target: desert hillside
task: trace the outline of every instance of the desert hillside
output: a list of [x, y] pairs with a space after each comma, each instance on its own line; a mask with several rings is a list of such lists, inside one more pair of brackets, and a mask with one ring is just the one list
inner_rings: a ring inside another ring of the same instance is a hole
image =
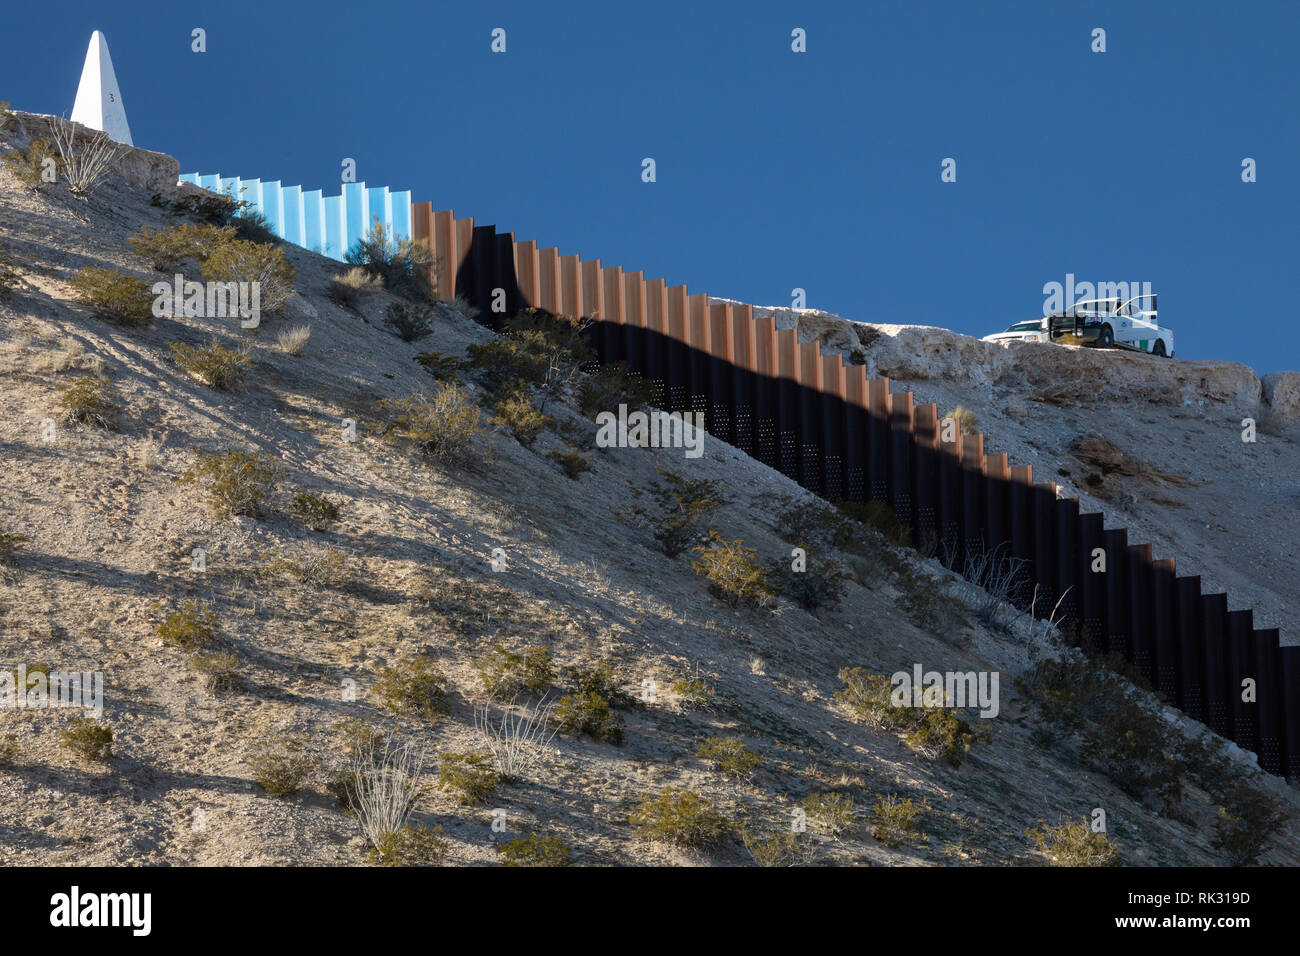
[[[893, 540], [888, 518], [869, 508], [843, 513], [711, 436], [696, 459], [675, 448], [599, 448], [590, 396], [634, 396], [636, 384], [566, 365], [560, 378], [529, 364], [536, 345], [566, 364], [563, 324], [533, 315], [537, 329], [501, 337], [479, 325], [462, 302], [426, 304], [404, 283], [336, 279], [349, 267], [257, 234], [196, 189], [175, 187], [176, 160], [134, 149], [86, 196], [23, 174], [46, 119], [16, 112], [1, 136], [0, 233], [0, 670], [103, 673], [103, 713], [82, 721], [69, 709], [0, 707], [0, 861], [7, 863], [364, 865], [370, 863], [663, 865], [963, 865], [1300, 863], [1297, 792], [1139, 687], [1061, 647], [1058, 636]], [[1097, 508], [1256, 612], [1256, 627], [1283, 625], [1300, 559], [1300, 453], [1285, 383], [1269, 383], [1270, 406], [1251, 370], [1222, 363], [1167, 362], [1052, 348], [1003, 350], [937, 329], [857, 324], [804, 314], [783, 319], [864, 359], [925, 401], [972, 410], [993, 445]], [[178, 271], [198, 281], [233, 254], [283, 252], [294, 296], [252, 329], [229, 317], [140, 317], [121, 277], [150, 285], [173, 275], [129, 238], [193, 237]], [[877, 676], [913, 670], [999, 674], [998, 713], [890, 707]], [[384, 761], [385, 741], [423, 769], [399, 827], [376, 831], [357, 793]], [[1260, 418], [1258, 443], [1240, 442], [1244, 416]], [[789, 575], [793, 548], [806, 551], [807, 571]]]

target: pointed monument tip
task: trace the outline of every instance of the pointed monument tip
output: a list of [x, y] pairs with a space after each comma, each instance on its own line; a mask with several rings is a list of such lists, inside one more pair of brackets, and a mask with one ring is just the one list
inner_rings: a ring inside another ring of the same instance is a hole
[[91, 37], [71, 119], [93, 129], [103, 130], [113, 140], [129, 146], [133, 145], [121, 95], [104, 35], [100, 30], [94, 30]]

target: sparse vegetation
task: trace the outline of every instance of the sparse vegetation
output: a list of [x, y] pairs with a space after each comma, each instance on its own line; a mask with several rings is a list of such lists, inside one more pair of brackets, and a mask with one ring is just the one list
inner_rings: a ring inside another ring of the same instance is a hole
[[1257, 864], [1270, 839], [1287, 821], [1288, 817], [1280, 801], [1243, 781], [1234, 780], [1216, 796], [1227, 805], [1217, 807], [1215, 817], [1215, 834], [1210, 844], [1222, 853], [1232, 866], [1252, 866]]
[[380, 407], [391, 411], [392, 417], [388, 428], [402, 437], [412, 440], [429, 456], [447, 463], [463, 463], [469, 459], [474, 438], [483, 433], [479, 410], [463, 387], [452, 385], [443, 388], [431, 397], [413, 396], [398, 400], [381, 400]]
[[1064, 823], [1051, 826], [1044, 824], [1038, 828], [1027, 832], [1040, 851], [1049, 858], [1051, 867], [1102, 867], [1123, 865], [1119, 852], [1109, 841], [1105, 833], [1092, 831], [1086, 823], [1069, 824]]
[[482, 754], [447, 752], [439, 755], [439, 779], [441, 788], [455, 792], [461, 805], [476, 805], [495, 790], [499, 782], [491, 757]]
[[953, 420], [955, 428], [959, 429], [961, 435], [973, 435], [978, 434], [978, 422], [974, 413], [960, 405], [959, 405], [941, 417], [941, 423], [948, 419]]
[[497, 404], [495, 415], [490, 419], [490, 423], [508, 429], [519, 442], [529, 448], [551, 420], [536, 407], [525, 389], [519, 389], [506, 396]]
[[562, 696], [554, 709], [554, 721], [559, 730], [566, 733], [585, 733], [597, 740], [617, 745], [622, 743], [623, 735], [623, 718], [614, 711], [609, 699], [591, 690]]
[[941, 702], [920, 706], [895, 704], [892, 696], [894, 691], [890, 676], [875, 674], [862, 667], [843, 668], [837, 676], [847, 686], [835, 694], [837, 698], [852, 707], [857, 717], [873, 729], [906, 733], [907, 744], [914, 750], [930, 758], [943, 757], [952, 767], [958, 767], [974, 741], [987, 738], [989, 732], [982, 725], [978, 731], [954, 713], [945, 690], [935, 689], [944, 696]]
[[111, 382], [94, 376], [77, 376], [58, 388], [58, 418], [60, 422], [85, 424], [107, 429], [116, 429], [121, 409], [115, 400]]
[[572, 856], [570, 848], [556, 836], [544, 837], [534, 833], [525, 838], [521, 837], [497, 844], [497, 849], [502, 858], [502, 865], [509, 867], [562, 867], [572, 865]]
[[713, 768], [729, 776], [742, 780], [750, 778], [762, 762], [761, 756], [747, 748], [742, 741], [735, 737], [715, 737], [702, 742], [698, 749], [699, 756], [712, 764]]
[[744, 605], [764, 607], [771, 603], [774, 594], [765, 570], [755, 559], [756, 549], [745, 547], [742, 540], [728, 541], [716, 531], [709, 531], [709, 544], [692, 549], [702, 557], [692, 563], [692, 569], [708, 579], [710, 592], [734, 608]]
[[594, 471], [589, 459], [574, 451], [561, 452], [552, 450], [547, 457], [559, 463], [568, 478], [578, 480], [582, 473]]
[[425, 305], [401, 301], [395, 301], [390, 304], [384, 313], [384, 322], [405, 342], [413, 342], [433, 333], [433, 312]]
[[202, 272], [205, 280], [221, 282], [255, 282], [259, 284], [260, 307], [263, 312], [273, 314], [280, 312], [295, 292], [296, 269], [286, 260], [282, 247], [247, 240], [231, 239], [213, 248], [202, 262]]
[[307, 742], [305, 737], [286, 734], [273, 734], [256, 745], [247, 761], [252, 771], [254, 780], [271, 796], [281, 798], [290, 796], [302, 789], [319, 766], [319, 760], [305, 750]]
[[446, 713], [448, 709], [447, 694], [447, 679], [443, 671], [431, 657], [420, 656], [380, 669], [374, 688], [375, 696], [393, 713], [411, 713], [431, 718]]
[[360, 266], [356, 266], [335, 275], [331, 278], [330, 295], [336, 303], [350, 309], [358, 309], [364, 301], [383, 289], [383, 279]]
[[826, 559], [810, 560], [805, 557], [808, 565], [802, 570], [793, 570], [792, 559], [783, 557], [774, 563], [768, 574], [773, 589], [805, 610], [814, 613], [822, 609], [833, 609], [839, 606], [843, 596], [847, 576], [839, 566], [831, 563]]
[[33, 139], [29, 144], [27, 150], [13, 150], [3, 155], [0, 159], [20, 183], [33, 190], [39, 189], [45, 185], [54, 181], [57, 174], [57, 162], [52, 144], [46, 139]]
[[61, 747], [72, 752], [82, 760], [108, 763], [113, 755], [112, 749], [113, 733], [112, 728], [107, 725], [101, 725], [83, 715], [71, 718], [67, 727], [60, 732], [59, 743]]
[[284, 474], [283, 469], [262, 458], [259, 452], [230, 451], [223, 454], [206, 454], [195, 449], [196, 461], [177, 479], [177, 483], [198, 485], [205, 495], [210, 510], [219, 517], [242, 515], [256, 517], [261, 514], [266, 500], [277, 488]]
[[855, 817], [855, 812], [852, 798], [845, 794], [833, 792], [811, 793], [799, 804], [805, 811], [808, 817], [820, 825], [829, 833], [836, 836], [853, 828]]
[[7, 566], [12, 566], [16, 564], [16, 555], [21, 545], [29, 541], [28, 537], [12, 532], [0, 532], [0, 565]]
[[50, 119], [50, 127], [55, 147], [60, 155], [60, 168], [73, 194], [82, 198], [88, 197], [107, 177], [113, 165], [125, 150], [102, 130], [78, 130], [72, 122], [60, 115]]
[[526, 689], [537, 694], [543, 693], [550, 685], [555, 676], [551, 662], [549, 646], [537, 646], [524, 648], [521, 652], [515, 652], [497, 644], [487, 655], [474, 663], [483, 683], [485, 693], [494, 698], [509, 699]]
[[222, 391], [229, 391], [241, 382], [251, 362], [250, 353], [244, 348], [231, 348], [224, 346], [214, 337], [208, 346], [198, 348], [179, 342], [169, 343], [169, 349], [178, 365], [193, 374], [209, 386]]
[[624, 362], [606, 363], [582, 380], [578, 390], [578, 408], [591, 419], [603, 411], [616, 412], [619, 405], [626, 405], [629, 410], [643, 409], [651, 404], [652, 398], [650, 383], [639, 375], [632, 374]]
[[671, 693], [676, 696], [683, 710], [704, 710], [713, 704], [714, 690], [698, 678], [692, 679], [682, 678], [670, 685]]
[[441, 824], [432, 827], [407, 823], [399, 829], [383, 834], [369, 852], [371, 861], [377, 865], [403, 867], [408, 866], [438, 866], [443, 863], [450, 848], [450, 841], [443, 836], [443, 828]]
[[794, 865], [805, 853], [806, 848], [801, 842], [797, 833], [787, 830], [761, 831], [747, 826], [739, 830], [743, 845], [756, 865], [762, 867], [782, 867]]
[[348, 263], [361, 267], [381, 280], [385, 288], [399, 295], [432, 302], [437, 298], [437, 290], [432, 271], [436, 261], [425, 241], [410, 238], [398, 240], [393, 237], [376, 217], [371, 231], [355, 243], [345, 256]]
[[896, 848], [915, 837], [920, 816], [927, 807], [924, 801], [918, 801], [911, 798], [900, 799], [892, 795], [886, 795], [877, 798], [872, 811], [872, 836], [887, 847]]
[[307, 325], [298, 325], [280, 331], [277, 335], [277, 344], [284, 353], [293, 356], [299, 356], [303, 351], [311, 338], [311, 327]]
[[149, 288], [142, 280], [113, 269], [93, 267], [86, 267], [79, 270], [71, 281], [72, 288], [78, 299], [91, 308], [96, 315], [107, 320], [131, 326], [147, 326], [153, 322], [152, 298]]
[[421, 352], [415, 356], [415, 360], [439, 383], [454, 383], [462, 366], [462, 361], [454, 356], [449, 356], [437, 351]]
[[188, 661], [190, 670], [198, 676], [209, 693], [223, 693], [234, 689], [239, 685], [240, 674], [237, 656], [233, 653], [197, 654]]
[[219, 619], [211, 609], [204, 608], [195, 601], [187, 601], [178, 609], [170, 613], [158, 627], [156, 633], [166, 644], [190, 651], [209, 646], [217, 640], [221, 632]]
[[324, 495], [308, 492], [298, 492], [294, 494], [290, 508], [291, 513], [309, 528], [315, 531], [321, 531], [340, 519], [341, 512], [339, 505]]
[[156, 271], [171, 274], [181, 271], [188, 261], [203, 262], [213, 251], [235, 238], [235, 228], [207, 223], [180, 223], [160, 230], [146, 224], [127, 241], [135, 254], [148, 261]]
[[691, 790], [666, 787], [657, 796], [645, 798], [638, 809], [630, 815], [629, 821], [644, 838], [692, 847], [709, 847], [721, 844], [730, 828], [730, 823], [712, 802]]
[[625, 510], [624, 515], [635, 524], [650, 528], [655, 539], [668, 557], [673, 558], [709, 540], [709, 532], [701, 526], [704, 517], [727, 502], [716, 482], [700, 479], [688, 479], [672, 472], [662, 471], [659, 478], [651, 483], [649, 490], [654, 502], [653, 509], [635, 506]]

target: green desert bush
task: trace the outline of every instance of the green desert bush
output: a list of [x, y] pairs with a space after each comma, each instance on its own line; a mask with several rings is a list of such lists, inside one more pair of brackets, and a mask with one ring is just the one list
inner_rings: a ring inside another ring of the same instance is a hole
[[709, 533], [702, 525], [703, 518], [727, 502], [718, 483], [702, 479], [687, 479], [673, 472], [661, 471], [658, 478], [650, 483], [649, 490], [652, 501], [651, 507], [633, 506], [623, 512], [633, 523], [650, 529], [655, 540], [668, 557], [675, 558], [709, 539]]
[[1104, 666], [1074, 651], [1056, 659], [1040, 660], [1022, 685], [1030, 699], [1036, 719], [1050, 732], [1039, 737], [1056, 739], [1063, 748], [1073, 746], [1081, 759], [1102, 772], [1129, 795], [1139, 799], [1149, 792], [1157, 794], [1168, 808], [1181, 802], [1186, 767], [1169, 725], [1155, 710], [1141, 703], [1130, 683]]
[[113, 731], [109, 725], [101, 725], [83, 716], [78, 716], [71, 719], [68, 726], [60, 732], [59, 743], [62, 748], [69, 750], [85, 761], [109, 762], [113, 755], [112, 751]]
[[56, 403], [59, 412], [58, 419], [65, 423], [79, 423], [107, 429], [116, 429], [121, 408], [116, 402], [111, 382], [94, 376], [77, 376], [57, 389], [58, 399]]
[[792, 560], [783, 558], [774, 563], [769, 572], [769, 580], [773, 589], [805, 610], [814, 613], [823, 609], [836, 609], [843, 598], [847, 576], [840, 567], [824, 559], [810, 561], [805, 557], [806, 566], [802, 571], [791, 568]]
[[302, 790], [319, 766], [319, 760], [306, 751], [306, 737], [287, 734], [274, 734], [259, 742], [254, 748], [247, 761], [252, 771], [254, 780], [271, 796], [283, 798]]
[[376, 217], [371, 230], [348, 250], [345, 257], [348, 263], [362, 268], [380, 279], [386, 288], [398, 295], [432, 302], [438, 297], [433, 271], [437, 261], [425, 241], [410, 238], [396, 239]]
[[556, 836], [544, 837], [534, 833], [525, 838], [521, 837], [495, 845], [502, 859], [502, 865], [509, 867], [563, 867], [572, 865], [572, 855], [569, 847]]
[[709, 847], [721, 844], [730, 828], [730, 822], [710, 801], [691, 790], [666, 787], [657, 796], [644, 798], [640, 806], [629, 816], [629, 822], [647, 839], [694, 847]]
[[417, 656], [380, 669], [374, 687], [375, 694], [387, 709], [395, 713], [411, 713], [433, 718], [448, 711], [447, 689], [447, 679], [443, 671], [431, 657]]
[[978, 433], [978, 422], [974, 413], [960, 405], [958, 405], [940, 419], [941, 423], [947, 419], [952, 419], [956, 428], [964, 435], [973, 435]]
[[505, 428], [525, 447], [530, 447], [551, 420], [536, 407], [526, 389], [521, 388], [503, 397], [496, 406], [495, 414], [490, 420], [491, 424]]
[[169, 343], [169, 348], [177, 364], [213, 388], [224, 391], [230, 390], [241, 382], [251, 362], [250, 354], [247, 349], [225, 347], [214, 337], [208, 346], [196, 347], [177, 342]]
[[551, 451], [547, 456], [552, 460], [556, 461], [563, 469], [567, 477], [573, 480], [578, 480], [582, 473], [594, 470], [589, 459], [574, 451]]
[[148, 285], [140, 279], [113, 269], [93, 267], [86, 267], [79, 270], [71, 281], [75, 296], [101, 318], [129, 326], [147, 326], [153, 322], [152, 303], [153, 299]]
[[834, 792], [819, 792], [809, 794], [800, 804], [809, 818], [821, 826], [832, 835], [838, 835], [851, 829], [854, 823], [855, 813], [852, 798], [846, 794]]
[[671, 693], [676, 696], [681, 707], [685, 710], [704, 710], [712, 705], [714, 697], [714, 690], [698, 678], [692, 679], [685, 678], [675, 681], [670, 687]]
[[21, 545], [29, 541], [28, 537], [12, 532], [0, 532], [0, 565], [13, 566], [16, 562], [16, 555]]
[[243, 204], [232, 197], [222, 194], [192, 193], [181, 197], [172, 204], [173, 210], [178, 214], [190, 216], [214, 225], [229, 225]]
[[692, 562], [692, 568], [709, 581], [709, 591], [735, 609], [743, 605], [761, 607], [769, 605], [775, 595], [764, 568], [755, 559], [756, 549], [745, 547], [742, 540], [729, 541], [716, 531], [710, 531], [707, 545], [696, 546], [693, 550], [700, 555], [699, 560]]
[[989, 733], [982, 727], [978, 730], [955, 714], [946, 695], [941, 705], [929, 706], [897, 705], [892, 700], [893, 687], [889, 675], [871, 673], [864, 667], [843, 668], [837, 676], [846, 686], [836, 694], [837, 698], [852, 707], [857, 717], [873, 729], [905, 733], [910, 748], [930, 758], [943, 757], [951, 766], [958, 767], [974, 741], [987, 739]]
[[409, 823], [398, 829], [381, 835], [377, 843], [369, 851], [370, 861], [376, 865], [400, 867], [413, 866], [440, 866], [450, 850], [450, 841], [444, 837], [442, 824], [432, 827]]
[[177, 483], [197, 485], [206, 496], [209, 508], [219, 517], [242, 515], [256, 517], [261, 514], [266, 500], [278, 487], [284, 473], [282, 468], [263, 458], [259, 452], [230, 451], [223, 454], [209, 455], [195, 449], [196, 461], [177, 479]]
[[447, 752], [439, 755], [439, 784], [441, 788], [456, 793], [460, 805], [476, 805], [493, 792], [499, 784], [499, 778], [495, 770], [492, 758], [486, 755], [470, 753]]
[[317, 531], [321, 531], [340, 519], [340, 506], [324, 495], [307, 492], [298, 492], [294, 494], [290, 508], [291, 513], [310, 529]]
[[924, 801], [918, 801], [911, 798], [899, 799], [892, 795], [878, 797], [873, 807], [871, 816], [872, 828], [872, 836], [884, 845], [891, 847], [899, 847], [917, 834], [919, 818], [927, 807]]
[[260, 309], [270, 315], [280, 312], [293, 294], [297, 270], [286, 260], [281, 247], [245, 240], [233, 239], [223, 243], [211, 250], [201, 264], [204, 280], [224, 282], [259, 282]]
[[784, 867], [794, 865], [801, 857], [805, 848], [796, 833], [788, 830], [777, 830], [765, 831], [745, 826], [739, 830], [742, 844], [756, 865], [762, 867]]
[[437, 382], [446, 384], [455, 382], [456, 378], [462, 367], [462, 360], [454, 356], [449, 356], [437, 351], [421, 352], [415, 356], [415, 361], [421, 365]]
[[45, 171], [50, 168], [46, 160], [53, 160], [57, 164], [57, 154], [52, 144], [44, 139], [32, 139], [26, 151], [14, 149], [0, 158], [12, 174], [24, 185], [32, 189], [38, 189], [53, 181]]
[[398, 400], [382, 400], [379, 405], [391, 414], [389, 430], [416, 443], [426, 455], [448, 463], [463, 463], [469, 459], [474, 439], [485, 431], [480, 423], [480, 410], [471, 400], [467, 391], [458, 385], [451, 385], [440, 389], [433, 397], [411, 396]]
[[279, 237], [275, 232], [269, 219], [259, 211], [250, 208], [248, 204], [244, 204], [237, 216], [230, 220], [238, 239], [264, 244], [280, 242]]
[[616, 707], [626, 706], [633, 702], [633, 698], [625, 689], [628, 677], [611, 661], [606, 659], [598, 661], [586, 667], [571, 669], [570, 679], [580, 693], [594, 693], [604, 698]]
[[338, 304], [351, 309], [357, 309], [367, 299], [383, 289], [383, 279], [358, 265], [345, 271], [334, 275], [331, 280], [330, 291], [331, 298]]
[[167, 644], [191, 651], [211, 645], [220, 637], [221, 631], [219, 619], [211, 609], [204, 608], [195, 601], [187, 601], [179, 608], [169, 614], [157, 628], [156, 634]]
[[844, 516], [877, 533], [887, 542], [893, 544], [909, 544], [911, 535], [899, 522], [890, 506], [880, 501], [859, 502], [855, 501], [840, 501], [835, 505]]
[[413, 342], [430, 335], [434, 331], [432, 310], [425, 305], [401, 301], [395, 301], [390, 304], [384, 314], [384, 322], [404, 342]]
[[221, 693], [235, 689], [239, 684], [240, 672], [237, 656], [233, 653], [216, 653], [214, 654], [197, 654], [191, 657], [188, 662], [189, 669], [202, 681], [205, 688], [209, 693]]
[[1232, 782], [1219, 797], [1226, 804], [1216, 809], [1215, 832], [1210, 844], [1222, 853], [1232, 866], [1252, 866], [1257, 864], [1270, 839], [1289, 820], [1284, 805], [1271, 796], [1241, 780]]
[[623, 719], [613, 708], [608, 699], [592, 690], [563, 696], [556, 704], [552, 716], [555, 726], [563, 733], [584, 733], [597, 740], [617, 745], [622, 743], [623, 735]]
[[1049, 858], [1051, 867], [1106, 867], [1123, 865], [1118, 851], [1109, 841], [1105, 833], [1093, 832], [1086, 823], [1064, 824], [1051, 826], [1044, 824], [1026, 833], [1037, 846], [1038, 850]]
[[551, 684], [554, 678], [554, 670], [551, 662], [549, 645], [528, 647], [519, 652], [512, 651], [500, 645], [496, 646], [474, 664], [482, 681], [485, 693], [494, 698], [510, 699], [525, 689], [537, 694], [543, 693]]
[[146, 225], [127, 240], [135, 254], [148, 261], [156, 271], [170, 274], [178, 272], [190, 261], [202, 262], [215, 250], [235, 238], [235, 228], [205, 223], [181, 223], [161, 230]]
[[714, 769], [737, 779], [749, 779], [762, 763], [761, 756], [747, 748], [742, 741], [735, 737], [724, 737], [711, 738], [701, 743], [698, 749], [699, 756], [711, 763]]

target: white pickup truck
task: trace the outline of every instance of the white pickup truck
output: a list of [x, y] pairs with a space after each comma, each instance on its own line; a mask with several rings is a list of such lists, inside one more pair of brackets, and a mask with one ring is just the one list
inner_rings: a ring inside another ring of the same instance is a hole
[[[1005, 331], [986, 336], [982, 340], [992, 342], [1022, 341], [1061, 342], [1107, 348], [1121, 348], [1170, 357], [1174, 356], [1174, 336], [1171, 330], [1157, 325], [1157, 297], [1153, 294], [1134, 297], [1124, 302], [1117, 298], [1084, 300], [1064, 311], [1038, 319], [1014, 324]], [[1148, 299], [1150, 308], [1143, 308]]]

